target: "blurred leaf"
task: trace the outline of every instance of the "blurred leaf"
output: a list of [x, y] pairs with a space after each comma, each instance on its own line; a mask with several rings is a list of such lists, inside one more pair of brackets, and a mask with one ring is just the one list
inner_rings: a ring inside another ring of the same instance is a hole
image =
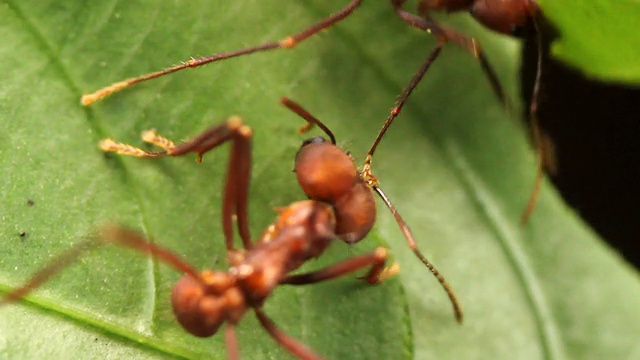
[[560, 38], [553, 44], [553, 54], [568, 63], [580, 69], [588, 75], [606, 81], [612, 81], [640, 85], [640, 31], [638, 31], [638, 20], [640, 16], [640, 2], [636, 0], [586, 0], [575, 2], [537, 0], [544, 12], [545, 17], [549, 18], [560, 33]]
[[[132, 88], [85, 109], [79, 106], [80, 95], [117, 80], [162, 68], [193, 56], [232, 49], [282, 37], [338, 9], [343, 3], [318, 1], [299, 3], [181, 1], [165, 2], [3, 2], [0, 8], [0, 58], [4, 67], [0, 95], [0, 164], [2, 168], [0, 222], [0, 284], [5, 289], [16, 286], [105, 220], [138, 229], [199, 267], [226, 267], [219, 220], [222, 186], [228, 156], [226, 147], [207, 155], [200, 166], [189, 159], [144, 160], [103, 155], [95, 145], [104, 136], [139, 145], [138, 133], [150, 127], [175, 140], [187, 138], [231, 115], [241, 115], [254, 129], [254, 161], [250, 212], [255, 237], [276, 217], [273, 208], [304, 198], [290, 170], [301, 139], [295, 132], [301, 121], [276, 103], [281, 95], [293, 97], [333, 128], [341, 143], [361, 160], [394, 100], [434, 43], [430, 36], [408, 29], [384, 3], [365, 3], [351, 19], [293, 50], [256, 55], [174, 75]], [[305, 269], [315, 269], [387, 243], [401, 266], [402, 275], [377, 287], [365, 286], [349, 277], [305, 288], [279, 288], [264, 308], [282, 329], [328, 358], [551, 358], [615, 358], [637, 353], [640, 328], [640, 284], [638, 276], [584, 227], [547, 186], [531, 223], [522, 229], [516, 223], [533, 182], [534, 164], [524, 133], [496, 101], [476, 62], [465, 52], [448, 46], [379, 148], [374, 167], [382, 185], [413, 230], [422, 248], [455, 288], [467, 314], [464, 326], [455, 325], [446, 297], [435, 280], [408, 249], [390, 214], [381, 206], [378, 227], [363, 243], [351, 248], [339, 243]], [[174, 322], [169, 303], [170, 284], [180, 276], [166, 267], [131, 251], [103, 247], [83, 259], [20, 303], [0, 308], [0, 358], [106, 358], [225, 357], [223, 335], [201, 340], [188, 335]], [[238, 337], [244, 359], [280, 358], [287, 352], [276, 346], [250, 314], [240, 325]], [[511, 94], [515, 86], [514, 44], [483, 36], [485, 48]]]

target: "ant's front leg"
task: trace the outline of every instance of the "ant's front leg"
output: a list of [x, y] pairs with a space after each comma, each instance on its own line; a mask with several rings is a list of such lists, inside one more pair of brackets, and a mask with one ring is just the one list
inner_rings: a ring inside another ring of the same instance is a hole
[[351, 15], [360, 5], [363, 0], [352, 0], [348, 5], [305, 29], [292, 35], [286, 36], [283, 40], [269, 42], [233, 51], [219, 53], [185, 61], [180, 64], [169, 67], [162, 70], [131, 78], [111, 84], [92, 93], [83, 95], [81, 99], [82, 105], [87, 106], [95, 102], [136, 84], [167, 75], [185, 69], [199, 67], [210, 63], [255, 53], [280, 49], [292, 49], [300, 43], [340, 22]]
[[244, 248], [248, 250], [253, 247], [251, 240], [247, 207], [251, 164], [251, 144], [252, 130], [238, 117], [231, 117], [225, 123], [208, 129], [192, 139], [176, 145], [168, 139], [159, 135], [153, 129], [142, 133], [142, 140], [164, 149], [164, 151], [147, 151], [127, 144], [119, 143], [110, 138], [100, 141], [100, 147], [103, 151], [144, 158], [152, 157], [181, 156], [190, 153], [196, 153], [198, 162], [202, 161], [202, 156], [209, 151], [228, 141], [232, 142], [231, 153], [227, 173], [222, 213], [222, 219], [229, 259], [236, 259], [241, 252], [233, 247], [233, 222], [235, 217]]

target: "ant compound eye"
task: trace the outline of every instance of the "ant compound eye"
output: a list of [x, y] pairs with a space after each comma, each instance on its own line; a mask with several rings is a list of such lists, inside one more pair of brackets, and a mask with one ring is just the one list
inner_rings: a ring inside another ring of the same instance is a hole
[[347, 154], [338, 147], [329, 142], [312, 139], [312, 142], [306, 144], [299, 151], [296, 158], [295, 169], [298, 180], [304, 192], [312, 199], [324, 201], [331, 203], [348, 191], [353, 187], [358, 180], [358, 175], [357, 170], [353, 161]]
[[303, 147], [310, 144], [319, 144], [327, 142], [327, 140], [322, 137], [318, 136], [317, 137], [311, 138], [303, 141], [303, 143], [301, 147]]

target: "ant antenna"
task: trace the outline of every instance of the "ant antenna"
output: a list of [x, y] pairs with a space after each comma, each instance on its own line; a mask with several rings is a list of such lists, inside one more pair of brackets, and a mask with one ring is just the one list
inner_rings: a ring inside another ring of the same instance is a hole
[[409, 247], [416, 256], [430, 271], [437, 279], [447, 294], [453, 307], [454, 315], [459, 324], [463, 322], [463, 313], [459, 302], [452, 288], [440, 272], [435, 267], [420, 251], [417, 247], [417, 244], [413, 235], [408, 225], [401, 216], [384, 192], [377, 184], [372, 187], [379, 196], [393, 215], [405, 238]]
[[299, 130], [300, 134], [310, 131], [315, 124], [324, 131], [334, 145], [336, 144], [336, 140], [333, 133], [327, 126], [301, 106], [301, 105], [286, 97], [281, 97], [281, 103], [289, 109], [307, 121], [307, 124], [303, 125]]
[[373, 155], [379, 143], [385, 134], [391, 124], [400, 113], [405, 103], [432, 64], [436, 60], [440, 53], [444, 44], [439, 42], [432, 50], [427, 58], [423, 63], [416, 74], [412, 78], [409, 84], [405, 88], [394, 104], [394, 106], [375, 139], [367, 154], [367, 158], [365, 161], [365, 167], [370, 168], [370, 163], [371, 165]]
[[410, 82], [405, 88], [400, 95], [369, 150], [362, 171], [362, 177], [367, 183], [379, 196], [393, 215], [405, 238], [409, 247], [418, 258], [430, 271], [438, 280], [447, 294], [451, 302], [456, 320], [461, 324], [463, 321], [463, 313], [459, 302], [451, 287], [442, 275], [428, 259], [419, 251], [414, 237], [409, 227], [384, 192], [378, 185], [379, 181], [372, 173], [371, 168], [374, 153], [392, 122], [397, 118], [410, 95], [419, 83], [431, 65], [437, 58], [444, 44], [439, 42], [432, 50]]

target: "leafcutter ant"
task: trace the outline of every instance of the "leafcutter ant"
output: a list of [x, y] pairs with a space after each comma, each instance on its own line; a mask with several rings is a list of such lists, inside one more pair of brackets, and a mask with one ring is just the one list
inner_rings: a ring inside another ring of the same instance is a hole
[[[222, 205], [222, 225], [230, 267], [228, 271], [205, 270], [201, 272], [171, 252], [145, 239], [135, 232], [116, 226], [106, 226], [87, 242], [76, 245], [38, 272], [24, 285], [6, 294], [0, 304], [18, 300], [72, 263], [88, 249], [101, 244], [115, 244], [146, 253], [184, 273], [172, 290], [172, 305], [179, 323], [191, 334], [201, 337], [212, 336], [226, 322], [225, 338], [229, 359], [239, 359], [239, 350], [234, 328], [249, 309], [253, 309], [261, 325], [284, 348], [301, 359], [316, 359], [321, 358], [302, 343], [280, 330], [261, 308], [277, 285], [305, 285], [332, 279], [365, 268], [370, 268], [363, 279], [373, 285], [398, 272], [397, 264], [386, 267], [387, 251], [381, 247], [368, 254], [353, 257], [316, 271], [300, 274], [290, 274], [308, 260], [320, 256], [336, 237], [351, 244], [360, 241], [369, 233], [376, 219], [375, 191], [392, 213], [412, 251], [439, 281], [450, 300], [456, 320], [461, 323], [463, 319], [462, 310], [452, 289], [440, 273], [417, 248], [415, 240], [409, 228], [379, 185], [370, 166], [376, 148], [391, 121], [400, 113], [402, 106], [421, 77], [428, 67], [423, 67], [409, 87], [401, 94], [382, 129], [370, 148], [363, 169], [359, 171], [351, 157], [337, 146], [333, 133], [320, 121], [298, 104], [286, 98], [281, 103], [308, 122], [300, 131], [305, 132], [315, 125], [324, 131], [330, 140], [318, 137], [304, 141], [295, 158], [295, 170], [299, 184], [310, 200], [299, 201], [279, 209], [279, 217], [254, 242], [249, 229], [248, 201], [251, 164], [251, 129], [235, 116], [222, 124], [208, 129], [193, 139], [177, 145], [153, 131], [143, 131], [142, 140], [158, 147], [163, 151], [148, 151], [109, 139], [103, 140], [99, 145], [104, 151], [145, 158], [186, 155], [195, 152], [199, 163], [204, 154], [227, 142], [232, 142]], [[242, 249], [234, 247], [234, 221], [242, 242]]]

